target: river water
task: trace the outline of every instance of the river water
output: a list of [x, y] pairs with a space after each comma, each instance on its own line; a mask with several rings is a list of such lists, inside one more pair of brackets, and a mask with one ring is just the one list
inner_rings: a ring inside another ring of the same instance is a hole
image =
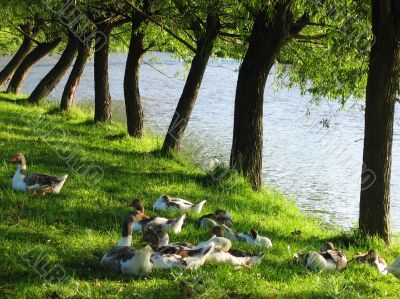
[[[324, 101], [318, 106], [310, 104], [310, 97], [301, 95], [298, 89], [277, 89], [271, 75], [266, 86], [264, 109], [264, 130], [263, 179], [266, 184], [274, 187], [293, 198], [299, 207], [308, 214], [319, 218], [325, 223], [336, 225], [347, 229], [357, 224], [363, 140], [363, 103], [352, 102], [341, 110], [338, 104]], [[194, 111], [190, 120], [185, 140], [186, 149], [200, 148], [201, 152], [195, 154], [207, 163], [216, 159], [227, 162], [229, 158], [232, 136], [235, 89], [239, 65], [237, 61], [229, 60], [214, 60], [209, 63]], [[165, 134], [182, 90], [187, 70], [180, 61], [167, 54], [153, 52], [146, 55], [141, 71], [140, 89], [143, 101], [147, 130], [152, 133]], [[113, 101], [114, 119], [124, 121], [123, 82], [126, 54], [111, 54], [110, 59], [110, 88]], [[392, 223], [394, 231], [400, 232], [400, 170], [399, 131], [400, 121], [399, 112], [396, 112], [393, 149], [392, 194]], [[77, 103], [92, 103], [94, 98], [93, 61], [89, 61], [77, 91]], [[22, 92], [29, 93], [46, 73], [55, 63], [57, 57], [47, 57], [34, 67], [24, 85]], [[56, 101], [60, 99], [66, 78], [60, 84], [52, 93], [50, 97]], [[0, 68], [11, 58], [0, 56]], [[321, 125], [324, 119], [329, 119], [329, 127]]]

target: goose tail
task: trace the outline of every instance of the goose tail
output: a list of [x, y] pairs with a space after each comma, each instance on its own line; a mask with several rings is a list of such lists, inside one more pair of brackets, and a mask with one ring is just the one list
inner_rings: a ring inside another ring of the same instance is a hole
[[187, 263], [187, 268], [196, 269], [202, 266], [210, 255], [214, 252], [215, 248], [215, 243], [211, 243], [201, 248], [200, 252], [194, 256], [190, 256], [185, 259], [186, 265]]
[[199, 203], [195, 205], [193, 205], [192, 209], [195, 213], [200, 214], [204, 205], [206, 202], [206, 200], [204, 200]]
[[171, 227], [173, 232], [176, 234], [180, 233], [182, 229], [182, 226], [186, 218], [186, 215], [184, 214], [178, 218], [172, 221], [171, 220], [170, 227]]

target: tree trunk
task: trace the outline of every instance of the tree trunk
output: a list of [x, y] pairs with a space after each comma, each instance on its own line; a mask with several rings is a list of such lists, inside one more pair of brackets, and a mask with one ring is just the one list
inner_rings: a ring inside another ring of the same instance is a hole
[[111, 103], [111, 97], [109, 87], [108, 62], [109, 46], [110, 35], [112, 28], [112, 24], [104, 23], [97, 26], [96, 37], [95, 53], [94, 58], [94, 73], [95, 95], [95, 109], [94, 122], [107, 122], [111, 121], [112, 116]]
[[234, 115], [234, 122], [233, 137], [230, 161], [230, 166], [249, 179], [254, 189], [258, 190], [261, 186], [262, 155], [263, 145], [263, 109], [264, 91], [267, 78], [270, 71], [280, 50], [285, 43], [289, 35], [289, 20], [287, 11], [290, 5], [290, 0], [286, 3], [282, 3], [275, 8], [274, 17], [268, 21], [267, 11], [260, 11], [254, 23], [249, 42], [248, 48], [239, 71], [236, 91]]
[[185, 130], [195, 104], [208, 61], [212, 53], [213, 47], [220, 30], [220, 23], [218, 17], [209, 15], [207, 18], [206, 30], [203, 34], [204, 36], [198, 40], [196, 50], [197, 50], [191, 64], [190, 70], [187, 78], [180, 98], [171, 122], [163, 144], [162, 151], [164, 155], [171, 151], [178, 151], [182, 142]]
[[379, 235], [386, 243], [390, 243], [390, 190], [392, 147], [394, 110], [396, 96], [399, 91], [400, 63], [400, 3], [396, 0], [383, 1], [377, 0], [372, 0], [372, 28], [376, 40], [371, 49], [369, 70], [366, 94], [365, 125], [362, 180], [360, 202], [359, 224], [361, 232], [370, 236]]
[[33, 46], [33, 40], [29, 37], [34, 37], [38, 31], [35, 27], [29, 24], [21, 26], [21, 30], [26, 34], [23, 39], [23, 41], [20, 47], [14, 56], [9, 62], [3, 69], [0, 73], [0, 90], [10, 79], [14, 73], [26, 56], [31, 50]]
[[6, 92], [17, 94], [19, 93], [23, 83], [31, 68], [36, 63], [41, 59], [48, 54], [61, 42], [60, 37], [50, 42], [42, 43], [40, 44], [28, 54], [17, 69], [12, 77]]
[[91, 44], [79, 41], [78, 41], [78, 54], [73, 67], [66, 84], [62, 96], [60, 106], [60, 111], [67, 111], [71, 110], [74, 105], [74, 99], [75, 93], [80, 81], [80, 79], [85, 68], [88, 59], [90, 55], [90, 50]]
[[39, 103], [40, 100], [48, 96], [50, 93], [60, 81], [68, 69], [74, 58], [77, 52], [78, 42], [73, 33], [69, 33], [68, 42], [59, 60], [43, 79], [39, 83], [28, 98], [28, 102], [33, 103]]
[[129, 135], [135, 137], [142, 137], [144, 129], [144, 118], [139, 89], [139, 75], [142, 59], [145, 52], [144, 43], [145, 34], [143, 27], [147, 19], [138, 14], [135, 14], [132, 19], [132, 29], [129, 50], [127, 58], [124, 80], [124, 91], [128, 131]]

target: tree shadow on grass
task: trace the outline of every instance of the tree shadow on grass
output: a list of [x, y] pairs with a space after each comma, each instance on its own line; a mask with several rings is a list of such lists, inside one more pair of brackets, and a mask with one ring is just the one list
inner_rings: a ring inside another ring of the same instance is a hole
[[[16, 104], [28, 104], [26, 96], [18, 96], [11, 94], [6, 93], [4, 92], [0, 92], [0, 102], [4, 102]], [[15, 98], [10, 98], [10, 96], [14, 97]]]

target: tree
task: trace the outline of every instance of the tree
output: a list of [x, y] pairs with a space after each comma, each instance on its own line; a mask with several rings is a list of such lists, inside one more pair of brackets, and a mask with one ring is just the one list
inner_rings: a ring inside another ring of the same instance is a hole
[[[306, 26], [309, 21], [309, 15], [305, 12], [297, 21], [293, 21], [292, 0], [286, 0], [279, 2], [275, 2], [272, 7], [268, 5], [262, 5], [256, 10], [252, 10], [254, 21], [248, 43], [248, 47], [239, 71], [236, 90], [234, 120], [233, 138], [230, 162], [231, 167], [235, 169], [249, 179], [254, 189], [259, 189], [261, 185], [262, 153], [263, 144], [262, 140], [263, 136], [263, 107], [264, 93], [266, 80], [271, 69], [283, 46], [288, 42]], [[273, 17], [270, 16], [272, 10]]]
[[24, 59], [16, 70], [10, 81], [10, 82], [6, 92], [11, 93], [18, 94], [19, 93], [23, 83], [25, 79], [33, 65], [56, 48], [59, 43], [61, 42], [61, 38], [57, 38], [48, 42], [44, 42], [37, 45]]
[[79, 4], [82, 9], [89, 18], [96, 25], [95, 36], [94, 71], [95, 99], [95, 105], [94, 122], [110, 122], [112, 117], [111, 98], [109, 85], [108, 62], [109, 51], [110, 49], [111, 33], [114, 28], [127, 22], [126, 18], [119, 13], [119, 6], [120, 2], [114, 1], [104, 1], [100, 3], [94, 0], [86, 0]]
[[139, 88], [139, 77], [140, 67], [144, 54], [149, 49], [145, 47], [146, 26], [147, 28], [149, 19], [143, 14], [150, 15], [150, 1], [144, 0], [140, 12], [132, 8], [131, 25], [131, 35], [130, 42], [126, 64], [124, 80], [124, 93], [127, 121], [128, 135], [135, 137], [142, 137], [144, 132], [144, 117]]
[[85, 36], [83, 39], [77, 38], [78, 49], [78, 53], [72, 69], [66, 84], [64, 88], [60, 104], [60, 111], [67, 111], [71, 110], [74, 104], [74, 98], [77, 86], [78, 87], [81, 76], [85, 68], [88, 59], [90, 55], [91, 40], [86, 40]]
[[39, 31], [40, 27], [40, 22], [34, 22], [33, 24], [27, 23], [23, 24], [19, 26], [19, 30], [23, 35], [23, 40], [18, 50], [13, 57], [0, 73], [0, 89], [10, 80], [15, 71], [29, 52], [30, 52], [34, 44], [33, 39]]
[[375, 42], [371, 48], [366, 95], [365, 124], [362, 182], [361, 189], [359, 223], [360, 229], [364, 234], [372, 236], [377, 235], [387, 243], [391, 242], [390, 229], [390, 187], [393, 131], [394, 108], [396, 97], [399, 91], [400, 65], [400, 2], [395, 0], [382, 1], [378, 0], [372, 0], [372, 30], [375, 36]]
[[38, 103], [42, 99], [48, 96], [50, 93], [59, 82], [68, 69], [74, 58], [77, 52], [78, 45], [78, 41], [73, 32], [68, 32], [68, 41], [66, 46], [63, 52], [58, 61], [54, 66], [48, 73], [39, 83], [32, 92], [28, 99], [28, 102], [33, 103]]
[[[162, 150], [163, 154], [167, 154], [170, 151], [177, 151], [181, 145], [186, 127], [189, 120], [196, 101], [206, 67], [213, 50], [214, 44], [217, 38], [221, 28], [220, 19], [220, 15], [222, 6], [220, 1], [207, 1], [207, 3], [200, 3], [200, 7], [186, 6], [182, 0], [173, 1], [179, 12], [184, 20], [182, 22], [185, 26], [184, 30], [186, 34], [192, 33], [194, 35], [189, 38], [196, 44], [193, 46], [188, 43], [184, 43], [194, 54], [189, 72], [182, 93], [168, 129], [163, 145]], [[202, 12], [204, 16], [203, 19], [200, 17]]]
[[254, 1], [241, 3], [237, 11], [243, 18], [237, 18], [238, 28], [246, 49], [239, 71], [235, 100], [234, 127], [230, 166], [249, 179], [255, 191], [261, 187], [262, 152], [263, 146], [263, 110], [265, 83], [275, 62], [283, 62], [276, 65], [276, 77], [280, 85], [290, 87], [298, 84], [302, 92], [313, 95], [313, 100], [318, 101], [322, 98], [330, 100], [339, 100], [343, 105], [350, 96], [359, 98], [365, 86], [365, 44], [370, 41], [365, 21], [367, 8], [363, 1], [355, 0], [339, 3], [329, 0], [309, 1], [282, 0], [274, 2]]

